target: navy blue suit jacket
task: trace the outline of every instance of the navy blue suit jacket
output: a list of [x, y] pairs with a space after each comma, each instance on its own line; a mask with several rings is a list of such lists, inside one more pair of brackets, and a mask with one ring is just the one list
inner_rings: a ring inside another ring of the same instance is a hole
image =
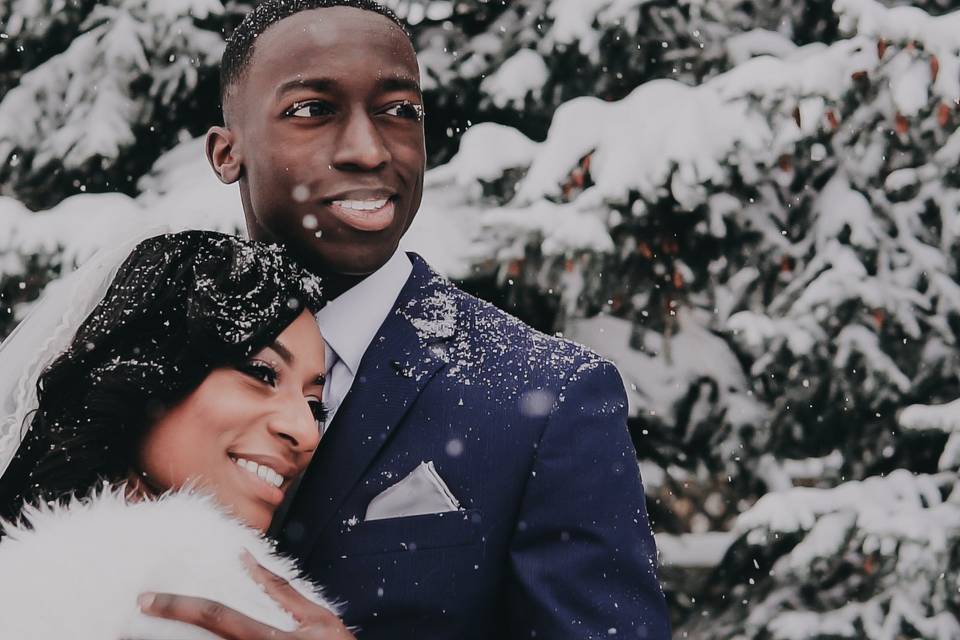
[[[353, 385], [309, 466], [280, 533], [281, 548], [299, 558], [306, 573], [346, 604], [345, 623], [358, 627], [361, 640], [504, 638], [669, 638], [668, 615], [656, 575], [655, 548], [648, 522], [634, 448], [627, 433], [625, 389], [614, 366], [581, 346], [539, 333], [492, 306], [466, 294], [432, 272], [420, 257], [412, 254], [413, 273], [364, 357]], [[430, 460], [463, 507], [463, 511], [363, 522], [369, 501], [424, 462]]]

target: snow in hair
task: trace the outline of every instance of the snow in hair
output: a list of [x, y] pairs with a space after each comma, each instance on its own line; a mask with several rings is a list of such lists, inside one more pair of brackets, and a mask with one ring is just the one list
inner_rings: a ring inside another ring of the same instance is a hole
[[401, 19], [389, 8], [374, 0], [266, 0], [249, 12], [231, 35], [224, 50], [221, 61], [221, 97], [225, 96], [229, 87], [233, 85], [243, 74], [252, 56], [256, 39], [272, 26], [284, 19], [306, 10], [336, 7], [350, 7], [377, 13], [391, 20], [409, 37], [410, 33]]

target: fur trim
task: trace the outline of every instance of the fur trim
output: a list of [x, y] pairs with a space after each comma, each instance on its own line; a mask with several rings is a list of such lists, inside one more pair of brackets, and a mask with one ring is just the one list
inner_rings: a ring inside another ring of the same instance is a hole
[[294, 619], [279, 607], [249, 575], [240, 560], [242, 551], [247, 548], [261, 564], [287, 580], [306, 597], [337, 612], [336, 607], [324, 599], [319, 589], [299, 576], [295, 563], [274, 553], [270, 543], [257, 532], [224, 513], [209, 496], [189, 491], [173, 492], [153, 501], [127, 502], [122, 488], [113, 488], [63, 506], [43, 506], [25, 508], [20, 522], [2, 524], [5, 535], [0, 542], [0, 638], [27, 640], [123, 640], [208, 640], [215, 637], [197, 628], [144, 615], [137, 608], [136, 597], [144, 591], [169, 592], [214, 599], [260, 621], [286, 631], [295, 629]]

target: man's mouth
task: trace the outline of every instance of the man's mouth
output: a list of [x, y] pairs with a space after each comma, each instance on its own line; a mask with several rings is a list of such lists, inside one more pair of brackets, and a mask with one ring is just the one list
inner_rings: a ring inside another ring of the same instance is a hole
[[390, 227], [395, 217], [396, 196], [358, 199], [336, 199], [329, 201], [329, 208], [333, 215], [342, 223], [357, 230], [371, 232], [381, 231]]
[[381, 198], [383, 199], [359, 200], [334, 200], [331, 204], [335, 206], [342, 207], [348, 209], [360, 211], [372, 211], [383, 208], [389, 201], [389, 198]]

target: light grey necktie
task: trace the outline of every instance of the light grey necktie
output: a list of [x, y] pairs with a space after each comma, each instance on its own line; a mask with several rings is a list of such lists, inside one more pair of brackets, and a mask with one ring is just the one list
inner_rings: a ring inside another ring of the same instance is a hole
[[354, 374], [336, 352], [332, 346], [326, 343], [326, 350], [325, 354], [327, 363], [326, 379], [321, 398], [328, 411], [328, 418], [324, 429], [329, 427], [344, 398], [353, 382]]

